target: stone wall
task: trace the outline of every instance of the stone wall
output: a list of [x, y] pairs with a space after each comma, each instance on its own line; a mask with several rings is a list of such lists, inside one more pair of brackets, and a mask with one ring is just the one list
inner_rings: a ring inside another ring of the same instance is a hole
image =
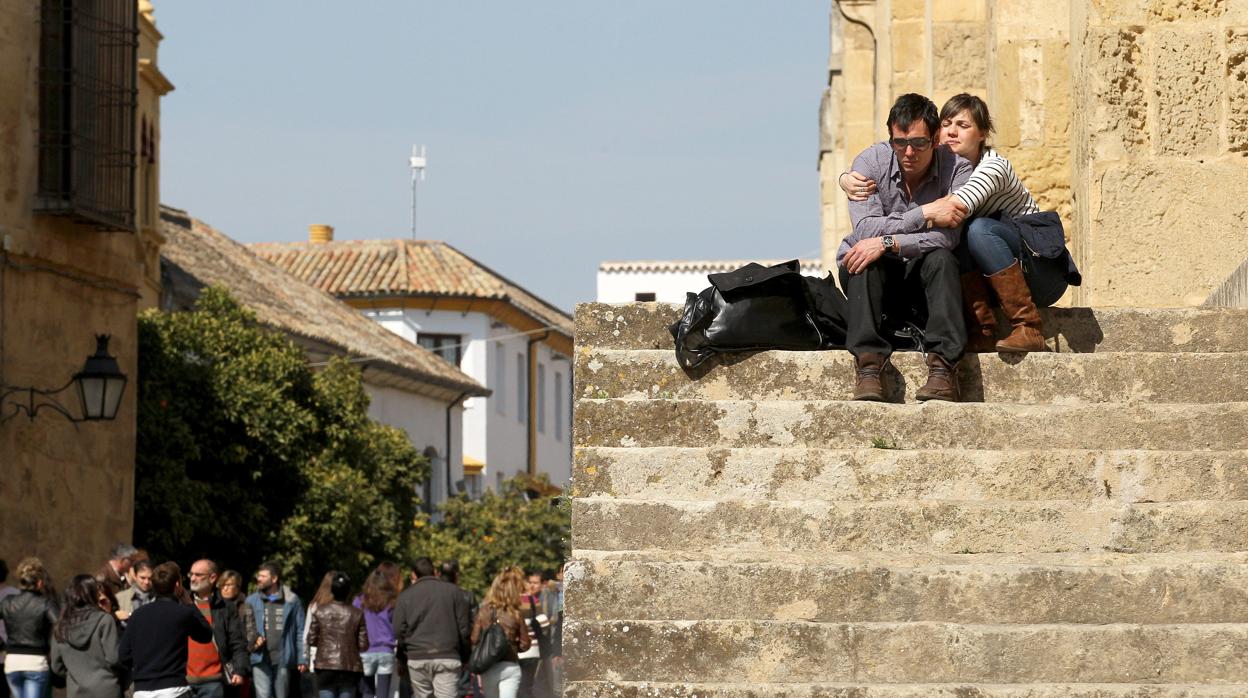
[[[116, 420], [75, 425], [46, 408], [32, 420], [18, 414], [0, 423], [0, 554], [12, 567], [22, 556], [42, 556], [60, 587], [72, 573], [97, 569], [114, 542], [131, 539], [133, 522], [137, 356], [137, 313], [144, 285], [143, 236], [127, 232], [102, 232], [64, 218], [34, 214], [37, 169], [39, 1], [27, 0], [0, 5], [0, 329], [0, 384], [54, 389], [66, 384], [95, 348], [94, 333], [111, 334], [110, 348], [129, 380]], [[81, 414], [73, 388], [57, 396], [70, 413]], [[14, 394], [2, 404], [4, 418], [14, 414]]]
[[1077, 252], [1083, 263], [1086, 285], [1079, 297], [1085, 303], [1128, 305], [1194, 305], [1203, 302], [1248, 255], [1248, 200], [1230, 193], [1248, 190], [1248, 63], [1248, 3], [1241, 0], [1097, 0], [1086, 3], [1073, 23], [1081, 28], [1074, 40], [1075, 61], [1083, 68], [1074, 73], [1076, 107], [1081, 114], [1074, 137], [1082, 144], [1075, 161], [1076, 208], [1073, 223], [1081, 233]]
[[1069, 292], [1063, 303], [1154, 306], [1199, 305], [1248, 254], [1248, 237], [1240, 232], [1248, 218], [1248, 202], [1228, 200], [1222, 192], [1244, 190], [1248, 170], [1248, 1], [1234, 0], [843, 0], [832, 3], [832, 59], [822, 113], [821, 161], [824, 264], [850, 226], [843, 198], [834, 181], [859, 150], [884, 137], [887, 107], [899, 94], [918, 90], [940, 103], [961, 90], [985, 96], [998, 127], [992, 141], [1011, 161], [1042, 207], [1062, 214], [1071, 247], [1084, 273], [1085, 287]]

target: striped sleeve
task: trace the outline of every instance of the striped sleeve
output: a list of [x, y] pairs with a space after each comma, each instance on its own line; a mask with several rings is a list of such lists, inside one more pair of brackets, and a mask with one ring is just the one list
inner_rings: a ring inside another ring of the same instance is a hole
[[988, 215], [1000, 211], [1013, 215], [1038, 212], [1039, 208], [1031, 194], [1017, 176], [1009, 162], [990, 148], [984, 154], [969, 181], [953, 193], [968, 207], [969, 215]]

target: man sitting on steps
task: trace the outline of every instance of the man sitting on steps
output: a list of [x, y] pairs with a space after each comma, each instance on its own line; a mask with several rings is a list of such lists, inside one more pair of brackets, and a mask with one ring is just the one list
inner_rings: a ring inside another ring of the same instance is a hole
[[852, 168], [877, 183], [877, 192], [864, 201], [850, 201], [849, 208], [854, 230], [843, 239], [837, 254], [840, 282], [848, 300], [847, 348], [856, 359], [855, 400], [884, 401], [881, 374], [892, 351], [892, 343], [881, 333], [884, 314], [906, 320], [911, 308], [926, 306], [927, 383], [916, 393], [917, 400], [959, 400], [955, 368], [965, 348], [966, 332], [962, 313], [958, 263], [953, 252], [959, 241], [963, 212], [944, 197], [967, 181], [973, 171], [969, 162], [933, 141], [940, 123], [936, 106], [927, 97], [911, 93], [898, 98], [887, 118], [890, 140], [870, 146], [855, 158]]

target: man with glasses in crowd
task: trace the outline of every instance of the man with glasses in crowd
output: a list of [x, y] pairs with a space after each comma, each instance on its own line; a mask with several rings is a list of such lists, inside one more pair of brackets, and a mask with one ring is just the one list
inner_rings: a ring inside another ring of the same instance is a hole
[[193, 563], [188, 576], [192, 603], [213, 629], [213, 639], [207, 642], [188, 639], [187, 680], [190, 686], [192, 698], [225, 698], [227, 686], [242, 686], [244, 677], [250, 674], [249, 653], [242, 620], [234, 604], [227, 604], [216, 591], [218, 569], [214, 560], [202, 559]]
[[850, 201], [849, 210], [854, 230], [843, 239], [837, 254], [840, 282], [848, 300], [847, 348], [856, 360], [855, 400], [885, 401], [881, 377], [893, 347], [882, 326], [884, 316], [923, 324], [928, 372], [927, 382], [916, 394], [917, 400], [959, 400], [959, 390], [955, 370], [965, 348], [966, 332], [962, 311], [958, 262], [953, 252], [959, 242], [964, 211], [946, 197], [969, 179], [973, 169], [968, 161], [934, 142], [940, 123], [935, 104], [925, 97], [914, 93], [901, 96], [891, 109], [886, 123], [891, 139], [871, 146], [856, 157], [851, 168], [876, 183], [876, 193], [863, 201]]

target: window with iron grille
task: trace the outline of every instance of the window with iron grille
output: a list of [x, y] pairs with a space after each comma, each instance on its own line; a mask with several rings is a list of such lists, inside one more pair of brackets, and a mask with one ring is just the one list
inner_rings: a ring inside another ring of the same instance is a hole
[[70, 216], [104, 230], [135, 230], [135, 116], [137, 100], [137, 3], [133, 0], [44, 0], [41, 8], [39, 158], [37, 212]]

